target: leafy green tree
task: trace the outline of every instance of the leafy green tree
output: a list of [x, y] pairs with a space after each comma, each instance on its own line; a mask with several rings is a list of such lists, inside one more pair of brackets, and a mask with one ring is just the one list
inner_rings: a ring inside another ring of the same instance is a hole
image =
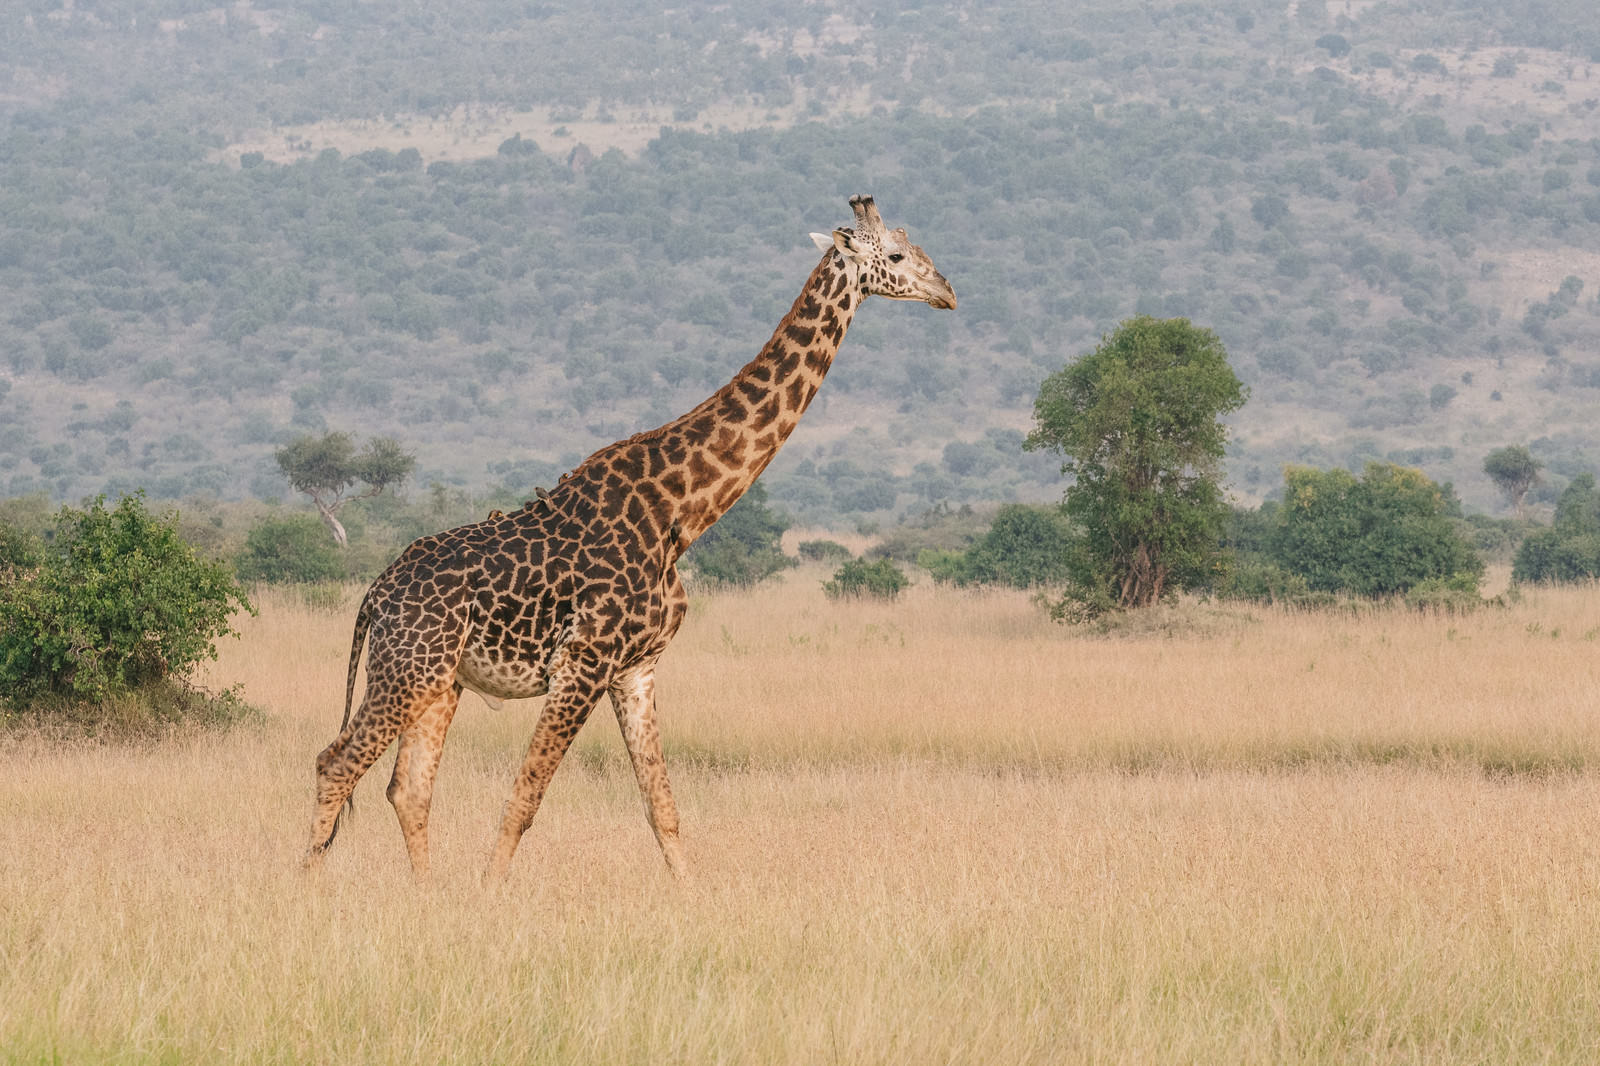
[[781, 537], [790, 524], [789, 517], [769, 507], [766, 487], [758, 481], [708, 530], [698, 539], [686, 554], [685, 562], [700, 578], [724, 584], [750, 586], [796, 563], [782, 552]]
[[15, 570], [0, 583], [0, 616], [8, 621], [0, 631], [0, 699], [21, 708], [43, 694], [55, 694], [81, 700], [98, 700], [185, 675], [203, 659], [215, 657], [214, 641], [233, 632], [229, 620], [236, 609], [254, 610], [225, 566], [202, 559], [179, 537], [176, 514], [152, 516], [141, 493], [124, 497], [111, 509], [100, 496], [84, 511], [64, 507], [57, 515], [55, 534], [31, 568]]
[[1285, 473], [1286, 493], [1268, 541], [1268, 555], [1278, 566], [1305, 579], [1310, 589], [1371, 597], [1400, 594], [1429, 579], [1438, 579], [1475, 592], [1482, 577], [1483, 562], [1458, 528], [1459, 505], [1451, 494], [1414, 469], [1373, 461], [1359, 480], [1348, 471], [1290, 467]]
[[310, 515], [298, 514], [265, 520], [250, 530], [244, 546], [235, 562], [235, 568], [240, 580], [274, 583], [338, 580], [346, 575], [345, 562], [337, 548], [330, 544], [319, 521]]
[[1144, 607], [1179, 589], [1201, 586], [1219, 561], [1218, 538], [1227, 513], [1218, 481], [1228, 432], [1220, 416], [1239, 408], [1248, 397], [1215, 333], [1180, 318], [1163, 320], [1142, 316], [1125, 321], [1091, 353], [1045, 379], [1035, 405], [1035, 426], [1024, 447], [1055, 450], [1066, 456], [1062, 469], [1076, 481], [1065, 493], [1065, 514], [1085, 532], [1078, 549], [1069, 558], [1069, 590], [1056, 615], [1092, 615], [1110, 607]]
[[1486, 455], [1482, 469], [1495, 483], [1497, 487], [1506, 497], [1517, 517], [1522, 517], [1524, 502], [1528, 492], [1539, 482], [1542, 465], [1524, 445], [1510, 445], [1492, 451]]
[[[276, 451], [275, 457], [279, 467], [294, 489], [309, 496], [337, 543], [343, 548], [348, 542], [346, 531], [337, 518], [337, 511], [353, 500], [379, 495], [387, 488], [400, 484], [415, 468], [415, 457], [403, 452], [397, 442], [390, 438], [374, 437], [358, 454], [351, 436], [342, 432], [331, 432], [320, 436], [302, 435]], [[350, 492], [359, 483], [366, 487], [357, 492]]]
[[1600, 494], [1592, 474], [1585, 473], [1573, 478], [1558, 500], [1554, 522], [1550, 528], [1537, 530], [1523, 540], [1514, 559], [1512, 575], [1514, 580], [1541, 583], [1568, 583], [1600, 578]]

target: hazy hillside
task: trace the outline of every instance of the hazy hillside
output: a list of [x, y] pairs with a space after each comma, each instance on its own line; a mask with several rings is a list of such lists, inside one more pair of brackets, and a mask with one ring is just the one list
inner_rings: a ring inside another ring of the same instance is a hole
[[1378, 456], [1418, 464], [1484, 510], [1500, 506], [1479, 466], [1491, 447], [1527, 441], [1556, 477], [1595, 468], [1600, 359], [1600, 14], [1589, 3], [1468, 0], [1084, 4], [1064, 23], [1058, 4], [692, 4], [654, 15], [617, 3], [342, 4], [319, 0], [213, 6], [197, 0], [28, 0], [0, 17], [0, 495], [45, 489], [59, 497], [144, 485], [157, 495], [281, 496], [270, 452], [291, 434], [326, 427], [395, 435], [418, 452], [424, 482], [521, 487], [548, 479], [595, 446], [684, 411], [759, 349], [816, 258], [806, 233], [848, 222], [847, 195], [866, 190], [925, 247], [961, 295], [955, 314], [881, 302], [863, 311], [814, 410], [768, 476], [775, 499], [813, 520], [918, 509], [941, 500], [1047, 498], [1060, 493], [1053, 460], [1017, 451], [1039, 381], [1129, 314], [1185, 315], [1220, 332], [1253, 396], [1239, 417], [1230, 478], [1242, 497], [1270, 493], [1285, 461], [1339, 466]]

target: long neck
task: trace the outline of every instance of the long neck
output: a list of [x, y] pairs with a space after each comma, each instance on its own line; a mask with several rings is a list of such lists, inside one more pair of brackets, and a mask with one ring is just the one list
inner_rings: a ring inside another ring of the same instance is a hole
[[[727, 384], [681, 418], [598, 451], [570, 475], [574, 488], [585, 481], [593, 485], [594, 499], [603, 513], [626, 512], [639, 531], [662, 538], [670, 534], [680, 553], [725, 513], [756, 480], [800, 421], [825, 376], [862, 298], [840, 254], [830, 250], [810, 275], [805, 286], [760, 353]], [[630, 507], [623, 496], [635, 498]]]
[[808, 408], [832, 363], [862, 298], [840, 254], [830, 250], [814, 269], [796, 300], [759, 354], [724, 386], [687, 414], [658, 430], [670, 456], [681, 443], [684, 459], [674, 464], [687, 480], [687, 494], [675, 511], [684, 545], [690, 544], [738, 500], [770, 463]]
[[603, 523], [624, 522], [649, 542], [670, 543], [675, 558], [722, 516], [757, 479], [798, 423], [816, 393], [863, 298], [841, 255], [830, 250], [809, 277], [805, 286], [760, 353], [725, 385], [681, 418], [598, 450], [565, 477], [556, 491], [557, 506], [596, 517]]

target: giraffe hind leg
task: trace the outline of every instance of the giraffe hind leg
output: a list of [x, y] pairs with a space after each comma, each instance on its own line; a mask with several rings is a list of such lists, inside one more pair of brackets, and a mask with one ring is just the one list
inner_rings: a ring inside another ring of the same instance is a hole
[[315, 765], [316, 798], [309, 845], [304, 865], [314, 867], [333, 840], [342, 811], [360, 779], [402, 732], [439, 698], [439, 688], [408, 696], [403, 687], [387, 686], [376, 688], [369, 681], [369, 691], [356, 713], [339, 736], [318, 755]]
[[402, 732], [387, 796], [397, 815], [415, 877], [420, 881], [425, 880], [429, 869], [428, 840], [428, 823], [433, 786], [446, 735], [459, 702], [460, 686], [452, 685]]

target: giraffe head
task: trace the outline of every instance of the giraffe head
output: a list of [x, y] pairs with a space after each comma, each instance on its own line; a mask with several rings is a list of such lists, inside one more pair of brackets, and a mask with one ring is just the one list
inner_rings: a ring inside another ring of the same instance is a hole
[[810, 235], [821, 251], [836, 250], [864, 295], [877, 295], [892, 299], [925, 302], [936, 308], [954, 309], [957, 301], [953, 289], [920, 247], [911, 243], [904, 229], [887, 230], [871, 196], [854, 196], [849, 200], [857, 222], [852, 229], [837, 229], [830, 235], [815, 233]]

